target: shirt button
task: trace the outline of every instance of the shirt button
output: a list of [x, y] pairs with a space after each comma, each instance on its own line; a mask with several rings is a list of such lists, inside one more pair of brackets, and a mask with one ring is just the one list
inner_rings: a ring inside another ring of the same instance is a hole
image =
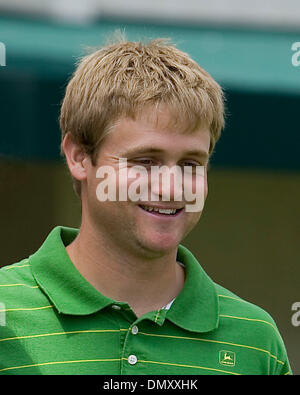
[[116, 310], [120, 310], [122, 308], [118, 305], [112, 305], [112, 308]]
[[128, 358], [128, 360], [129, 364], [133, 365], [137, 363], [137, 357], [134, 355], [130, 355]]
[[138, 333], [138, 327], [135, 325], [134, 325], [131, 330], [131, 332], [134, 336], [135, 335]]

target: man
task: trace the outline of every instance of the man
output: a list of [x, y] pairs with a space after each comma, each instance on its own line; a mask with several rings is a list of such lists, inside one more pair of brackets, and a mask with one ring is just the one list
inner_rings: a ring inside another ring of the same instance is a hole
[[[290, 374], [290, 368], [284, 345], [273, 320], [265, 311], [245, 301], [212, 281], [203, 270], [190, 251], [179, 244], [200, 219], [203, 205], [196, 204], [201, 194], [204, 202], [208, 192], [206, 174], [209, 159], [224, 126], [224, 111], [222, 90], [212, 77], [187, 55], [165, 41], [158, 39], [145, 44], [123, 41], [110, 44], [82, 59], [67, 87], [61, 110], [62, 149], [82, 206], [82, 222], [79, 230], [59, 226], [53, 229], [39, 250], [24, 261], [0, 269], [0, 299], [5, 322], [0, 328], [0, 374], [179, 374], [183, 375], [220, 374]], [[162, 172], [154, 183], [152, 176], [161, 169], [175, 169], [174, 173]]]

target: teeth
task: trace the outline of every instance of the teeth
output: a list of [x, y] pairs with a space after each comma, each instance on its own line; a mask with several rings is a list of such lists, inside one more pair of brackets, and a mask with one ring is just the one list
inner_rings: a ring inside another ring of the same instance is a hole
[[174, 214], [176, 213], [176, 209], [159, 209], [158, 212], [164, 214]]
[[171, 214], [175, 214], [177, 210], [175, 209], [162, 209], [146, 206], [142, 206], [146, 211], [153, 212], [151, 211], [162, 213], [160, 214], [165, 214], [169, 215]]

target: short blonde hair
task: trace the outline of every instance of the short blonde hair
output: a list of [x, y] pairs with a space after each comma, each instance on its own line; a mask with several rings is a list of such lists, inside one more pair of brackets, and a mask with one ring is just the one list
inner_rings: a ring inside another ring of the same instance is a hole
[[[134, 119], [148, 106], [166, 105], [171, 114], [170, 121], [175, 125], [180, 125], [183, 131], [190, 132], [203, 125], [208, 126], [210, 130], [210, 155], [224, 127], [224, 96], [221, 88], [215, 80], [187, 54], [178, 49], [166, 39], [161, 38], [152, 40], [146, 43], [138, 42], [128, 42], [123, 35], [117, 42], [113, 42], [98, 50], [81, 58], [75, 71], [67, 86], [61, 109], [60, 120], [60, 126], [62, 133], [62, 140], [68, 131], [74, 139], [90, 156], [95, 166], [97, 154], [101, 141], [117, 120], [123, 117], [130, 117]], [[80, 194], [80, 184], [74, 180], [76, 193]]]

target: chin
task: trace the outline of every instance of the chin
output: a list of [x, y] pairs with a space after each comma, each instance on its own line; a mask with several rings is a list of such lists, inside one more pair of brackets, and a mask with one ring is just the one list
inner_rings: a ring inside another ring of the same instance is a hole
[[144, 249], [150, 251], [154, 253], [167, 253], [177, 248], [181, 240], [181, 238], [168, 235], [159, 235], [155, 237], [144, 237], [147, 235], [144, 235], [143, 239], [140, 244]]

